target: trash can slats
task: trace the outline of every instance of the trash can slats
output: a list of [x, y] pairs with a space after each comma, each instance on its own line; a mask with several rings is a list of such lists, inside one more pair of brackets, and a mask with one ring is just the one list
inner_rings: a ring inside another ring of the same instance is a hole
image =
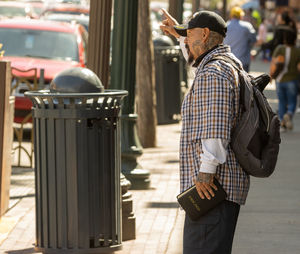
[[[83, 248], [85, 249], [89, 248], [90, 240], [90, 235], [89, 228], [90, 224], [85, 222], [89, 222], [91, 218], [89, 218], [89, 198], [88, 200], [89, 194], [89, 172], [88, 168], [90, 167], [87, 152], [88, 154], [88, 149], [77, 149], [78, 168], [84, 169], [86, 170], [78, 170], [78, 196], [79, 194], [78, 201], [78, 209], [79, 211], [78, 216], [79, 232], [78, 230], [79, 236], [79, 248]], [[88, 138], [87, 119], [77, 120], [77, 141], [76, 148], [83, 147], [89, 147]]]
[[[49, 239], [50, 247], [53, 248], [57, 248], [57, 217], [56, 219], [57, 211], [56, 213], [57, 208], [56, 195], [57, 197], [56, 189], [57, 191], [56, 173], [57, 169], [55, 163], [56, 160], [49, 160], [48, 159], [47, 164], [48, 169], [54, 169], [52, 170], [47, 170], [48, 174], [49, 187], [48, 191], [49, 195], [49, 205], [48, 203], [49, 209]], [[48, 152], [47, 158], [51, 158], [55, 153], [55, 139], [52, 137], [55, 137], [55, 132], [54, 119], [46, 119], [48, 128], [46, 139], [47, 137], [47, 154]]]
[[47, 163], [47, 135], [46, 137], [47, 129], [46, 121], [45, 119], [41, 119], [40, 123], [41, 131], [40, 142], [41, 140], [41, 154], [40, 152], [41, 158], [40, 157], [41, 165], [40, 175], [41, 179], [41, 190], [40, 188], [41, 194], [41, 214], [42, 222], [41, 220], [43, 231], [42, 229], [43, 232], [41, 241], [43, 245], [49, 248], [48, 241], [48, 234], [49, 230], [48, 229], [49, 223], [48, 212], [49, 214], [48, 199], [48, 184]]
[[35, 165], [35, 188], [36, 208], [35, 206], [36, 214], [36, 245], [41, 245], [42, 234], [41, 230], [38, 229], [40, 224], [42, 224], [41, 219], [42, 218], [41, 213], [41, 185], [41, 178], [40, 171], [36, 169], [41, 167], [40, 163], [42, 162], [39, 160], [40, 156], [40, 149], [37, 149], [37, 143], [40, 143], [40, 134], [41, 134], [39, 121], [37, 121], [35, 125], [34, 131], [35, 143], [34, 141], [35, 157], [36, 158]]
[[121, 202], [120, 179], [120, 131], [119, 127], [120, 105], [122, 97], [126, 95], [126, 91], [117, 91], [114, 97], [111, 91], [109, 96], [103, 92], [96, 97], [84, 99], [80, 93], [80, 99], [66, 96], [65, 98], [60, 95], [56, 98], [42, 92], [30, 92], [34, 102], [33, 113], [33, 121], [35, 130], [36, 148], [36, 194], [37, 216], [36, 250], [48, 253], [108, 253], [121, 249]]
[[78, 175], [77, 176], [78, 168], [77, 159], [76, 154], [77, 156], [76, 143], [76, 120], [69, 119], [65, 121], [66, 127], [66, 174], [67, 196], [66, 194], [67, 200], [67, 214], [68, 228], [67, 232], [68, 236], [68, 248], [78, 248], [78, 230], [79, 232], [78, 223], [78, 187], [77, 183]]
[[65, 133], [66, 129], [65, 124], [65, 119], [58, 119], [54, 122], [56, 123], [55, 127], [56, 133], [55, 137], [56, 143], [56, 152], [55, 156], [56, 160], [56, 167], [57, 175], [56, 173], [57, 180], [56, 178], [57, 186], [57, 226], [58, 224], [57, 233], [57, 242], [58, 240], [57, 248], [62, 248], [67, 249], [67, 206], [66, 202], [67, 196], [66, 171], [66, 156], [65, 152], [66, 150]]

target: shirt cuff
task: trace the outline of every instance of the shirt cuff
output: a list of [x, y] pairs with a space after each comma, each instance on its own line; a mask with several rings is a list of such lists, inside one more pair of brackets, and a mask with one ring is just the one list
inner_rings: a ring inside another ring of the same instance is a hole
[[179, 43], [181, 41], [183, 37], [181, 36], [177, 37], [176, 38], [176, 39]]
[[217, 165], [208, 163], [203, 161], [201, 164], [200, 168], [200, 172], [205, 173], [215, 174], [216, 173]]
[[228, 142], [227, 140], [217, 139], [203, 139], [202, 141], [201, 139], [202, 147], [202, 152], [200, 155], [200, 159], [201, 163], [200, 168], [200, 172], [207, 173], [215, 174], [218, 165], [223, 163], [226, 161], [227, 151]]

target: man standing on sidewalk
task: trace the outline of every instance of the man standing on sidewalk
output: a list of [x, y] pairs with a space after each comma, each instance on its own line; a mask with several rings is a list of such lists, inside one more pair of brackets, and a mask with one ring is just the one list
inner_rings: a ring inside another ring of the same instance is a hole
[[213, 183], [214, 177], [218, 178], [227, 193], [227, 199], [196, 222], [190, 220], [186, 215], [184, 229], [183, 249], [184, 254], [212, 253], [225, 254], [231, 253], [233, 239], [240, 206], [245, 203], [249, 187], [249, 177], [243, 170], [237, 161], [230, 145], [231, 130], [239, 115], [239, 92], [238, 73], [231, 65], [221, 60], [214, 60], [206, 63], [215, 56], [228, 56], [242, 68], [242, 64], [230, 51], [230, 47], [222, 44], [227, 30], [225, 21], [216, 13], [208, 11], [201, 11], [195, 14], [187, 24], [178, 25], [176, 20], [164, 10], [165, 19], [161, 28], [165, 33], [175, 36], [180, 42], [184, 41], [188, 55], [188, 61], [196, 68], [194, 81], [183, 102], [182, 109], [182, 127], [180, 143], [180, 173], [181, 193], [195, 183], [200, 197], [210, 199], [214, 194], [216, 187]]

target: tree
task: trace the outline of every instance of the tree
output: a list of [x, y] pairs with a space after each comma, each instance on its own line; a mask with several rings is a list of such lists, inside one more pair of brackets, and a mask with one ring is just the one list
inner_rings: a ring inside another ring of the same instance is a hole
[[193, 15], [194, 13], [199, 11], [200, 5], [201, 0], [192, 0], [192, 11]]
[[184, 0], [169, 0], [169, 13], [177, 20], [179, 24], [181, 24], [183, 20], [183, 6]]
[[152, 38], [152, 34], [150, 22], [149, 0], [139, 1], [138, 16], [137, 52], [136, 69], [136, 103], [138, 116], [137, 125], [139, 137], [143, 147], [152, 147], [156, 146], [156, 127], [157, 123], [156, 112], [156, 103], [155, 82], [154, 59], [154, 52]]

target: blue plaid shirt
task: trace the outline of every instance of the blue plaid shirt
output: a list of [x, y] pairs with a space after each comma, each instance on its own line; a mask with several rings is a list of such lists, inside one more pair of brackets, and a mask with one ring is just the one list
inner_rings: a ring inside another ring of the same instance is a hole
[[[213, 61], [205, 65], [206, 62], [214, 56], [227, 55], [235, 61], [241, 66], [241, 62], [230, 52], [229, 46], [225, 45], [221, 45], [208, 53], [202, 60], [196, 70], [194, 81], [182, 104], [182, 128], [180, 142], [180, 174], [181, 192], [193, 185], [193, 179], [198, 175], [200, 168], [200, 155], [202, 152], [201, 139], [220, 139], [230, 141], [231, 135], [231, 130], [237, 119], [239, 114], [239, 94], [238, 73], [231, 65], [219, 60]], [[227, 155], [226, 162], [218, 166], [216, 174], [227, 193], [227, 200], [235, 202], [239, 204], [244, 204], [248, 193], [250, 181], [249, 177], [243, 170], [237, 161], [229, 143], [227, 150]]]

